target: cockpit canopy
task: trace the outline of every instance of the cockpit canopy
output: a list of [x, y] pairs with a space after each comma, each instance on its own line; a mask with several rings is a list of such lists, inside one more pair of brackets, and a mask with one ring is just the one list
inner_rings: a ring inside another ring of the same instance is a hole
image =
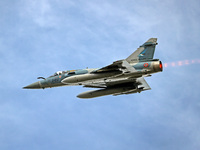
[[52, 76], [49, 77], [52, 77], [60, 75], [67, 73], [67, 71], [59, 71], [55, 72]]
[[54, 76], [60, 75], [64, 72], [62, 71], [58, 71], [54, 73]]
[[76, 70], [70, 70], [68, 71], [59, 71], [55, 72], [52, 76], [49, 77], [52, 77], [64, 74], [68, 73], [71, 74], [75, 73]]

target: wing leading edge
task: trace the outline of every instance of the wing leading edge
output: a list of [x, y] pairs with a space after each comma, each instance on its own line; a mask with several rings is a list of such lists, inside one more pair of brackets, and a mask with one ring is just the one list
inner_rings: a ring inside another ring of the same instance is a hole
[[132, 73], [137, 71], [125, 60], [121, 60], [113, 62], [113, 64], [107, 66], [99, 69], [93, 72], [94, 73], [99, 73], [113, 71], [121, 71], [123, 73]]

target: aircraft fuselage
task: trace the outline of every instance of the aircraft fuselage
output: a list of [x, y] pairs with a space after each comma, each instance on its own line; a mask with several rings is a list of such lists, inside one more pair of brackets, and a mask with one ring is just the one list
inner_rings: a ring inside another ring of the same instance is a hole
[[54, 87], [65, 86], [82, 85], [82, 82], [87, 81], [93, 81], [101, 79], [106, 80], [104, 79], [121, 78], [128, 78], [126, 77], [132, 78], [130, 77], [134, 78], [145, 75], [149, 75], [154, 73], [162, 71], [162, 65], [161, 61], [157, 60], [154, 60], [146, 62], [140, 62], [132, 64], [131, 65], [133, 68], [137, 70], [137, 72], [131, 73], [125, 73], [123, 74], [119, 71], [112, 71], [98, 74], [92, 73], [99, 69], [100, 68], [92, 69], [83, 69], [77, 70], [61, 71], [65, 73], [63, 73], [53, 76], [51, 76], [42, 80], [35, 82], [23, 88], [28, 89], [41, 89], [50, 88]]

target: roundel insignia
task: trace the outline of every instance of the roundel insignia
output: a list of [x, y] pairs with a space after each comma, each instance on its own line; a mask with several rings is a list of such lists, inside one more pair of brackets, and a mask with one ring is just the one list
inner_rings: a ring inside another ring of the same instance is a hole
[[148, 67], [148, 63], [144, 63], [144, 67]]

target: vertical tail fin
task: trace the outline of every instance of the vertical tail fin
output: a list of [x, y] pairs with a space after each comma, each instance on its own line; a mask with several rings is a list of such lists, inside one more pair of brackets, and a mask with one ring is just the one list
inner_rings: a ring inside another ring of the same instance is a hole
[[154, 54], [155, 50], [155, 46], [157, 45], [157, 38], [151, 38], [142, 45], [133, 53], [125, 60], [130, 63], [132, 62], [136, 62], [149, 60], [153, 59]]

